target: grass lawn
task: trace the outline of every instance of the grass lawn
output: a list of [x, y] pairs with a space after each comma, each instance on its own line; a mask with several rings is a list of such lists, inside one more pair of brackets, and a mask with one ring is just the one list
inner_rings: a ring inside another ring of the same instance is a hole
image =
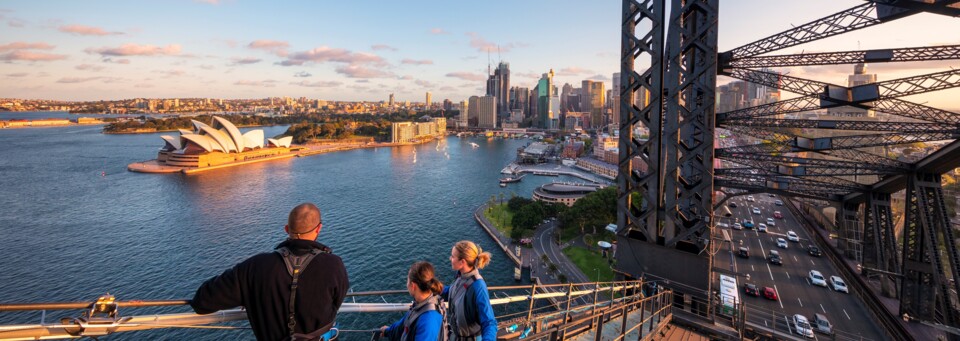
[[514, 213], [509, 210], [506, 203], [498, 205], [493, 205], [484, 211], [484, 216], [505, 236], [509, 237], [513, 228], [512, 224], [512, 220]]
[[614, 273], [607, 262], [607, 259], [601, 257], [599, 251], [593, 251], [580, 247], [567, 247], [562, 252], [592, 281], [597, 280], [597, 269], [599, 269], [600, 279], [601, 282], [608, 281], [613, 281], [614, 277]]

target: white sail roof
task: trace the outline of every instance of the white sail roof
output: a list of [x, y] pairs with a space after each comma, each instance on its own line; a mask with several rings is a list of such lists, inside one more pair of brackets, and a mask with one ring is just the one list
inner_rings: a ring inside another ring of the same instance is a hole
[[220, 130], [226, 130], [227, 135], [231, 138], [234, 144], [237, 151], [243, 151], [245, 146], [245, 142], [242, 134], [237, 127], [230, 122], [225, 119], [220, 117], [215, 116], [213, 117], [214, 121], [213, 124], [214, 128], [223, 128]]
[[243, 134], [244, 143], [244, 147], [249, 149], [260, 148], [264, 148], [264, 134], [263, 130], [253, 130]]
[[288, 136], [278, 139], [268, 139], [269, 144], [276, 147], [290, 147], [290, 146], [292, 142], [292, 136]]
[[165, 151], [173, 151], [182, 149], [182, 145], [180, 143], [180, 139], [167, 135], [162, 135], [161, 138], [165, 141], [165, 145], [161, 149]]
[[219, 151], [223, 152], [224, 151], [221, 145], [208, 135], [190, 134], [181, 135], [181, 146], [186, 147], [188, 142], [196, 145], [205, 150], [206, 152]]
[[235, 145], [230, 137], [225, 133], [219, 130], [217, 130], [209, 126], [205, 126], [201, 128], [204, 136], [209, 136], [215, 140], [222, 148], [224, 152], [234, 152], [238, 151]]

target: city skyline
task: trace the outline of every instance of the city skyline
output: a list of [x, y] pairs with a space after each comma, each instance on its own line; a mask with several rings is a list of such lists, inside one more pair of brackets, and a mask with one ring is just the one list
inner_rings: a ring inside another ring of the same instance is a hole
[[[255, 98], [288, 96], [347, 101], [386, 101], [392, 92], [398, 101], [419, 102], [427, 90], [436, 98], [457, 101], [485, 93], [488, 65], [495, 68], [500, 61], [511, 63], [511, 86], [533, 88], [542, 74], [555, 69], [555, 84], [579, 84], [584, 80], [601, 81], [610, 89], [612, 74], [619, 71], [619, 2], [583, 4], [575, 1], [510, 3], [510, 11], [485, 11], [469, 4], [430, 2], [418, 6], [384, 3], [374, 9], [351, 3], [303, 3], [280, 7], [260, 2], [208, 0], [134, 4], [109, 1], [89, 3], [57, 2], [10, 2], [0, 5], [0, 23], [7, 34], [0, 39], [1, 91], [5, 97], [62, 100], [109, 100], [129, 98]], [[732, 48], [832, 12], [858, 5], [861, 1], [818, 1], [800, 3], [749, 1], [721, 3], [721, 50]], [[939, 15], [921, 14], [882, 26], [777, 52], [782, 53], [883, 48], [909, 41], [911, 46], [960, 43], [954, 39], [933, 34], [917, 38], [895, 28], [922, 25], [936, 32], [956, 32], [960, 27], [957, 23]], [[951, 62], [871, 64], [880, 81], [901, 77], [905, 70], [932, 72], [949, 69]], [[849, 66], [815, 68], [786, 68], [778, 71], [844, 85]], [[921, 101], [957, 97], [955, 89], [921, 96]], [[542, 15], [529, 15], [543, 9], [543, 3], [555, 7]], [[485, 5], [492, 9], [508, 3], [495, 2]], [[752, 11], [773, 14], [750, 18]]]

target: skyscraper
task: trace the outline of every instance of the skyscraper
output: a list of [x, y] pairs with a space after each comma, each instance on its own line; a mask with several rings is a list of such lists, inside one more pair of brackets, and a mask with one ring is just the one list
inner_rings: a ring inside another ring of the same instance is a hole
[[560, 101], [561, 108], [561, 112], [567, 112], [572, 110], [570, 103], [570, 97], [573, 91], [573, 87], [569, 83], [565, 83], [562, 87]]
[[496, 102], [496, 98], [492, 96], [484, 96], [478, 98], [477, 102], [478, 116], [479, 116], [478, 127], [485, 128], [497, 128]]
[[425, 97], [425, 108], [429, 108], [431, 106], [432, 100], [431, 96], [431, 92], [427, 91]]
[[471, 96], [467, 102], [467, 121], [469, 126], [474, 127], [478, 126], [479, 122], [479, 103], [480, 96]]
[[459, 118], [458, 127], [467, 127], [468, 125], [468, 116], [469, 100], [465, 100], [460, 102], [460, 114]]
[[554, 72], [551, 68], [548, 73], [544, 73], [538, 83], [537, 88], [538, 91], [537, 96], [538, 122], [538, 126], [544, 129], [556, 129], [558, 119], [560, 102], [557, 93], [557, 89], [553, 82]]
[[517, 109], [521, 110], [521, 118], [528, 116], [529, 110], [529, 106], [530, 92], [528, 88], [522, 87], [511, 87], [509, 94], [509, 102], [511, 111]]
[[621, 85], [620, 73], [618, 72], [612, 74], [612, 88], [611, 90], [612, 94], [609, 99], [610, 99], [609, 105], [612, 110], [611, 123], [619, 127], [620, 120], [621, 90], [622, 92]]
[[393, 93], [391, 93], [390, 95], [389, 93], [389, 98], [388, 105], [389, 107], [393, 107], [395, 104], [395, 98]]
[[582, 80], [581, 97], [581, 109], [582, 111], [591, 113], [590, 128], [593, 129], [599, 129], [603, 123], [603, 111], [605, 103], [605, 96], [604, 83], [588, 80]]
[[509, 97], [510, 83], [509, 79], [510, 77], [509, 63], [504, 62], [500, 62], [493, 74], [489, 75], [487, 82], [487, 90], [486, 95], [496, 97], [496, 109], [498, 122], [499, 121], [509, 117], [510, 109], [510, 95]]

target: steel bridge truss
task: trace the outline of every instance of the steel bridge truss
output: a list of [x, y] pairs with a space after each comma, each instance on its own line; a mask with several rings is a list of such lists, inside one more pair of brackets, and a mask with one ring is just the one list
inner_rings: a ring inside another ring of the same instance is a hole
[[[712, 259], [705, 246], [711, 234], [715, 191], [733, 195], [766, 192], [801, 198], [830, 201], [838, 206], [841, 246], [847, 255], [863, 262], [865, 272], [895, 284], [901, 300], [900, 311], [925, 320], [960, 326], [960, 314], [950, 300], [960, 288], [960, 259], [946, 215], [939, 175], [866, 149], [914, 143], [960, 139], [960, 114], [902, 99], [911, 96], [960, 86], [960, 68], [850, 87], [785, 75], [768, 68], [827, 65], [960, 60], [960, 45], [907, 47], [852, 51], [772, 55], [776, 51], [925, 12], [960, 18], [960, 0], [873, 0], [722, 53], [717, 50], [717, 20], [719, 0], [671, 0], [668, 20], [665, 0], [623, 0], [621, 41], [620, 144], [618, 187], [618, 227], [621, 236], [668, 250], [703, 255], [702, 260], [712, 265]], [[795, 98], [715, 114], [716, 75], [720, 74], [800, 95]], [[845, 106], [903, 117], [898, 123], [836, 118], [817, 120], [786, 118], [804, 112]], [[880, 187], [884, 178], [909, 176], [903, 246], [898, 245], [894, 227], [891, 194], [899, 188]], [[715, 132], [719, 127], [739, 136], [756, 138], [752, 144], [714, 148]], [[646, 269], [650, 259], [628, 259]], [[645, 103], [635, 103], [635, 93], [644, 93]], [[646, 141], [635, 135], [643, 129], [649, 132]], [[940, 257], [936, 245], [940, 245], [946, 256]], [[642, 72], [635, 71], [635, 61], [639, 61]]]

